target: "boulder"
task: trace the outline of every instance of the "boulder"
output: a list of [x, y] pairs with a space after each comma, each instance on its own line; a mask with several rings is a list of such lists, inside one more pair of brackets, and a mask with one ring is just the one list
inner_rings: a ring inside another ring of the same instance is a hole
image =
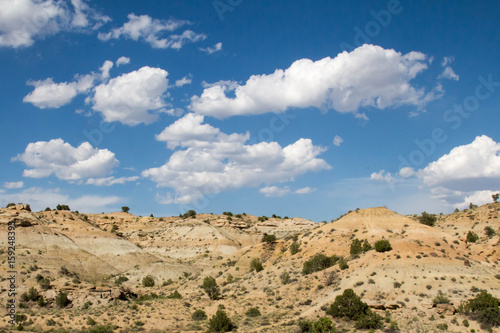
[[393, 302], [391, 303], [386, 303], [385, 305], [385, 309], [388, 309], [393, 310], [401, 308], [401, 305], [397, 303]]
[[456, 310], [453, 305], [449, 304], [437, 304], [436, 306], [438, 314], [442, 314], [451, 315], [455, 314]]
[[380, 310], [385, 310], [386, 308], [384, 304], [378, 303], [368, 303], [368, 306], [373, 309]]

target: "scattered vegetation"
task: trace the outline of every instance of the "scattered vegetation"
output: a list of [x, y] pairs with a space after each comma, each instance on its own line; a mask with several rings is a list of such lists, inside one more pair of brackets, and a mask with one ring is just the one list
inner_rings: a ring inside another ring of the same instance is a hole
[[470, 243], [475, 243], [479, 238], [479, 237], [475, 232], [471, 231], [469, 231], [466, 237], [467, 242]]
[[153, 287], [155, 284], [154, 278], [150, 275], [146, 275], [148, 276], [143, 277], [142, 281], [142, 285], [145, 287]]
[[265, 233], [263, 236], [263, 237], [261, 241], [266, 243], [269, 244], [274, 244], [276, 241], [276, 236], [274, 235], [270, 235]]
[[305, 262], [304, 261], [302, 273], [305, 275], [320, 271], [330, 267], [334, 265], [338, 262], [340, 258], [335, 255], [329, 257], [323, 254], [316, 254], [315, 256]]
[[492, 197], [492, 198], [495, 203], [498, 202], [500, 195], [499, 193], [495, 193], [497, 194], [493, 194]]
[[176, 290], [175, 291], [170, 294], [171, 295], [166, 296], [167, 299], [181, 299], [183, 298], [181, 294]]
[[182, 217], [184, 219], [192, 218], [196, 218], [196, 211], [192, 210], [188, 210], [187, 212], [179, 216]]
[[198, 321], [204, 320], [207, 319], [206, 311], [199, 309], [195, 311], [194, 312], [191, 317], [193, 320]]
[[290, 251], [291, 255], [293, 255], [297, 254], [300, 250], [300, 243], [299, 243], [296, 241], [294, 241], [290, 246]]
[[419, 218], [419, 222], [426, 225], [430, 226], [434, 226], [437, 219], [437, 217], [433, 214], [428, 214], [425, 210]]
[[60, 291], [56, 297], [55, 300], [56, 304], [58, 308], [63, 308], [67, 306], [69, 302], [67, 296], [67, 294], [61, 291]]
[[350, 246], [350, 253], [351, 255], [355, 255], [359, 254], [363, 252], [362, 248], [362, 244], [360, 240], [356, 238], [357, 239], [353, 239]]
[[484, 229], [485, 232], [488, 237], [492, 237], [496, 235], [496, 233], [492, 227], [488, 226], [487, 225]]
[[376, 329], [382, 327], [382, 317], [372, 312], [368, 305], [362, 301], [360, 297], [356, 295], [352, 289], [346, 289], [342, 295], [338, 295], [335, 300], [325, 312], [335, 318], [342, 318], [342, 319], [355, 321], [355, 327], [358, 329]]
[[280, 276], [281, 281], [283, 285], [285, 285], [289, 283], [290, 281], [290, 275], [287, 271], [283, 272]]
[[227, 315], [223, 310], [218, 310], [214, 316], [209, 320], [209, 332], [222, 332], [220, 333], [232, 331], [235, 327], [235, 326]]
[[215, 300], [219, 298], [220, 296], [220, 290], [215, 279], [216, 278], [210, 277], [212, 276], [208, 276], [204, 278], [202, 287], [211, 300]]
[[440, 292], [434, 299], [433, 302], [434, 305], [441, 304], [449, 304], [450, 302], [450, 301], [446, 295]]
[[459, 313], [470, 316], [470, 317], [486, 327], [496, 327], [500, 326], [500, 313], [499, 300], [488, 293], [483, 291], [474, 298], [468, 301], [461, 303], [457, 310]]
[[372, 245], [368, 242], [369, 241], [365, 239], [363, 243], [362, 250], [364, 252], [366, 252], [372, 250]]
[[56, 207], [57, 210], [61, 210], [70, 211], [70, 207], [68, 205], [64, 205], [58, 204]]
[[335, 333], [335, 328], [331, 320], [327, 317], [322, 317], [316, 321], [300, 320], [298, 323], [299, 328], [296, 332], [304, 333], [308, 332], [313, 333]]
[[380, 240], [375, 243], [375, 250], [378, 252], [384, 252], [392, 250], [392, 247], [389, 241], [387, 240]]
[[262, 264], [259, 258], [254, 258], [251, 260], [250, 267], [250, 271], [254, 271], [259, 272], [263, 270], [264, 269]]
[[128, 206], [123, 206], [121, 207], [122, 211], [122, 212], [127, 213], [131, 210], [130, 209]]
[[258, 308], [254, 307], [253, 307], [246, 311], [245, 315], [248, 317], [256, 317], [261, 316], [261, 313]]

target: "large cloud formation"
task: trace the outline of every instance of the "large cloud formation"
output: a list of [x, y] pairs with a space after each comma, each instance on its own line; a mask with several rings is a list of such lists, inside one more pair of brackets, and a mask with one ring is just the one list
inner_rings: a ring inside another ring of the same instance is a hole
[[93, 148], [87, 141], [75, 148], [61, 139], [54, 139], [49, 141], [40, 141], [28, 144], [24, 153], [18, 155], [12, 160], [24, 162], [28, 168], [24, 170], [23, 176], [33, 178], [45, 178], [53, 175], [61, 180], [74, 181], [81, 180], [87, 178], [99, 178], [104, 177], [110, 173], [112, 169], [119, 165], [119, 161], [115, 158], [115, 154], [106, 149]]
[[471, 143], [453, 148], [449, 153], [444, 155], [424, 168], [415, 172], [407, 167], [399, 173], [403, 176], [417, 176], [422, 180], [424, 185], [430, 188], [435, 198], [443, 199], [448, 205], [460, 208], [466, 208], [471, 202], [475, 204], [483, 204], [492, 201], [491, 195], [500, 192], [500, 143], [498, 143], [486, 135], [475, 137], [475, 140]]
[[[36, 81], [28, 81], [28, 84], [34, 86], [34, 90], [24, 97], [23, 102], [32, 104], [40, 109], [51, 108], [59, 108], [70, 103], [78, 94], [85, 94], [87, 103], [92, 105], [93, 110], [101, 113], [106, 122], [112, 122], [117, 121], [129, 126], [135, 126], [139, 124], [149, 124], [157, 120], [160, 112], [173, 113], [164, 108], [171, 105], [165, 102], [169, 85], [168, 72], [160, 68], [145, 66], [137, 70], [110, 79], [110, 70], [115, 66], [112, 61], [106, 59], [98, 73], [93, 72], [85, 75], [76, 74], [73, 81], [55, 83], [52, 78]], [[121, 56], [116, 62], [116, 66], [129, 63], [131, 59]], [[188, 83], [189, 79], [186, 77], [181, 80], [180, 86]]]
[[83, 31], [87, 28], [96, 29], [106, 22], [110, 21], [110, 18], [99, 13], [91, 8], [82, 0], [70, 0], [71, 6], [68, 1], [54, 0], [0, 0], [0, 46], [17, 48], [31, 46], [34, 42], [36, 38], [43, 38], [46, 36], [55, 34], [61, 31]]
[[151, 111], [160, 111], [167, 105], [164, 101], [164, 95], [168, 87], [168, 72], [160, 68], [154, 68], [146, 66], [138, 70], [127, 73], [103, 83], [95, 87], [95, 93], [92, 99], [94, 110], [101, 112], [105, 121], [109, 122], [118, 121], [127, 125], [134, 126], [141, 123], [150, 124], [158, 119], [158, 114], [148, 112]]
[[250, 145], [244, 143], [250, 139], [249, 133], [243, 134], [234, 133], [229, 135], [207, 124], [203, 124], [204, 116], [189, 114], [167, 127], [161, 134], [157, 135], [157, 140], [165, 141], [170, 149], [180, 146], [188, 149], [175, 151], [163, 166], [142, 171], [142, 176], [149, 178], [160, 187], [167, 187], [175, 189], [175, 196], [170, 193], [163, 197], [159, 197], [158, 201], [162, 203], [191, 203], [203, 198], [203, 196], [248, 186], [256, 187], [262, 184], [280, 183], [294, 180], [297, 176], [310, 172], [330, 169], [331, 167], [325, 160], [316, 157], [327, 149], [313, 145], [310, 139], [301, 139], [283, 148], [276, 142], [262, 142]]
[[[237, 115], [249, 115], [270, 112], [283, 112], [290, 108], [301, 108], [314, 107], [324, 110], [333, 109], [343, 113], [348, 112], [357, 113], [360, 107], [371, 107], [382, 109], [408, 104], [422, 107], [429, 101], [436, 98], [436, 91], [427, 92], [411, 85], [410, 81], [428, 67], [426, 54], [418, 52], [410, 52], [404, 55], [391, 49], [384, 49], [379, 46], [365, 44], [350, 52], [339, 53], [334, 59], [329, 57], [316, 61], [305, 59], [297, 60], [286, 70], [278, 69], [271, 75], [252, 75], [243, 86], [235, 82], [222, 81], [206, 87], [201, 95], [192, 97], [190, 109], [196, 113], [221, 118]], [[235, 97], [228, 97], [229, 92], [233, 92]]]

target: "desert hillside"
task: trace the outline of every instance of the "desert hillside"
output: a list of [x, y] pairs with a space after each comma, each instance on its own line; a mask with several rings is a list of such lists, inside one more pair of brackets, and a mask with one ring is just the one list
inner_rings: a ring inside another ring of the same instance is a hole
[[[457, 313], [460, 304], [486, 291], [496, 298], [500, 297], [500, 271], [498, 264], [500, 253], [500, 202], [438, 217], [433, 226], [422, 224], [418, 216], [403, 216], [382, 207], [351, 211], [334, 222], [318, 224], [301, 218], [261, 217], [244, 214], [199, 214], [181, 217], [139, 217], [128, 213], [86, 214], [64, 210], [32, 212], [26, 204], [0, 209], [2, 277], [8, 277], [9, 224], [15, 223], [15, 268], [17, 275], [16, 296], [19, 330], [71, 332], [205, 332], [209, 327], [209, 320], [220, 310], [225, 312], [239, 332], [308, 332], [305, 322], [326, 317], [334, 323], [338, 332], [357, 332], [356, 322], [328, 315], [325, 311], [345, 290], [352, 289], [373, 312], [383, 318], [378, 330], [409, 332], [431, 332], [443, 330], [454, 332], [477, 332], [486, 327], [463, 313]], [[215, 280], [219, 295], [211, 296], [201, 285], [212, 276]], [[2, 278], [0, 297], [5, 305], [9, 299], [10, 280]], [[10, 331], [8, 309], [4, 309], [0, 327]], [[384, 241], [391, 246], [380, 251], [378, 241]], [[61, 293], [67, 297], [61, 305]], [[472, 242], [470, 232], [477, 237]]]

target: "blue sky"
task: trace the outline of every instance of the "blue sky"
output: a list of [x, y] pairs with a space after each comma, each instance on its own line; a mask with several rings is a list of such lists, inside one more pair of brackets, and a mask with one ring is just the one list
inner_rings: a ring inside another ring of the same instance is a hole
[[330, 220], [352, 209], [385, 206], [400, 213], [445, 212], [491, 201], [491, 194], [500, 192], [500, 65], [500, 31], [497, 26], [500, 4], [496, 1], [469, 2], [373, 1], [272, 1], [128, 1], [0, 0], [0, 115], [2, 123], [0, 154], [0, 206], [12, 202], [29, 202], [34, 210], [68, 203], [72, 209], [87, 212], [112, 212], [127, 204], [136, 215], [168, 216], [194, 209], [198, 212], [245, 212], [257, 215], [299, 216], [317, 221]]

